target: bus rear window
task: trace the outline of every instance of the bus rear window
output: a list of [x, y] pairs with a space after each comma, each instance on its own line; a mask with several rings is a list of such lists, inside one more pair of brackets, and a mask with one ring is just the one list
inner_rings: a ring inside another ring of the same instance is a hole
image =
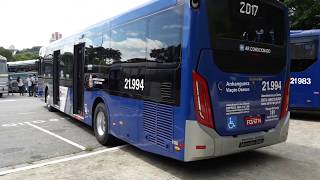
[[287, 16], [285, 7], [280, 5], [277, 1], [271, 1], [263, 0], [259, 1], [253, 0], [226, 0], [222, 1], [208, 0], [207, 9], [208, 19], [209, 35], [211, 39], [211, 45], [214, 52], [214, 60], [219, 69], [228, 73], [255, 74], [277, 74], [284, 70], [287, 60], [287, 54], [286, 54], [288, 34], [288, 26], [286, 20]]
[[292, 61], [291, 66], [291, 71], [296, 72], [300, 72], [305, 70], [315, 63], [317, 61], [318, 51], [317, 52], [318, 46], [318, 40], [315, 38], [307, 38], [309, 39], [303, 38], [299, 38], [301, 39], [293, 39], [291, 42], [291, 51], [290, 49]]
[[284, 11], [276, 6], [269, 4], [270, 2], [259, 1], [253, 0], [235, 0], [213, 1], [208, 1], [209, 24], [211, 27], [212, 33], [217, 39], [221, 38], [241, 40], [243, 41], [263, 43], [275, 45], [283, 45], [285, 40]]
[[6, 74], [7, 72], [7, 66], [6, 61], [1, 61], [0, 59], [0, 74]]

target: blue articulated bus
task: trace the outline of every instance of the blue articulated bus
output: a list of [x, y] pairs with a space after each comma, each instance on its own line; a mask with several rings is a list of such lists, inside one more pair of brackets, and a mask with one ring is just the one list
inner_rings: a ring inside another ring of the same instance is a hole
[[320, 48], [319, 44], [320, 40], [320, 30], [306, 30], [302, 31], [291, 31], [291, 56], [292, 60], [291, 67], [291, 89], [290, 110], [300, 110], [307, 111], [320, 110], [320, 82], [317, 80], [320, 73]]
[[157, 0], [124, 14], [90, 27], [75, 35], [53, 43], [41, 50], [42, 57], [41, 62], [42, 76], [46, 81], [45, 98], [49, 110], [59, 110], [93, 127], [97, 140], [104, 145], [112, 143], [115, 137], [121, 139], [143, 150], [183, 161], [192, 161], [222, 156], [276, 144], [286, 140], [289, 126], [288, 99], [289, 78], [288, 43], [289, 39], [287, 9], [280, 1], [273, 0]]

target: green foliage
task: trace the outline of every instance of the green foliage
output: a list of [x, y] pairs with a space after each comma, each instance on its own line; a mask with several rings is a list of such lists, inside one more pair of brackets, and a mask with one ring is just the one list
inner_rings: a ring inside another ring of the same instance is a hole
[[38, 58], [38, 54], [33, 53], [29, 52], [23, 52], [25, 53], [21, 53], [17, 54], [14, 56], [16, 61], [20, 61], [27, 60], [37, 59]]
[[40, 46], [36, 46], [29, 49], [24, 49], [20, 51], [17, 51], [15, 55], [12, 54], [14, 53], [10, 50], [6, 49], [2, 47], [0, 47], [0, 55], [1, 55], [7, 58], [8, 62], [17, 61], [29, 60], [36, 59], [39, 57], [39, 51], [41, 47]]
[[2, 47], [0, 47], [0, 55], [4, 56], [5, 57], [6, 57], [9, 62], [11, 61], [15, 61], [15, 60], [12, 54], [12, 51], [6, 49]]
[[300, 29], [304, 30], [309, 29], [320, 29], [320, 0], [284, 0], [284, 2], [289, 8], [289, 13], [291, 21], [291, 28], [294, 29]]
[[41, 47], [37, 46], [34, 47], [30, 49], [24, 49], [20, 51], [17, 51], [14, 57], [16, 61], [20, 61], [27, 60], [37, 59], [39, 55], [39, 51]]

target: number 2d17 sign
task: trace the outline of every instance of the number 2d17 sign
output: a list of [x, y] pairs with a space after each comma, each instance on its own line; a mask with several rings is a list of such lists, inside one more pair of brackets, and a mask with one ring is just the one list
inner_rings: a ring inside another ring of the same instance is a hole
[[241, 1], [240, 4], [240, 13], [243, 14], [247, 15], [256, 16], [259, 10], [259, 6], [254, 4], [251, 4], [247, 2]]

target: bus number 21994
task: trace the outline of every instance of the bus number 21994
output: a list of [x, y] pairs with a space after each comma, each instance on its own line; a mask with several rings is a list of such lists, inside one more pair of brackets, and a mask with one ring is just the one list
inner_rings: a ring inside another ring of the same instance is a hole
[[263, 92], [270, 91], [278, 91], [282, 89], [281, 81], [262, 81], [262, 90]]
[[130, 90], [143, 91], [144, 89], [144, 79], [137, 79], [125, 78], [125, 82], [124, 89], [126, 90]]

